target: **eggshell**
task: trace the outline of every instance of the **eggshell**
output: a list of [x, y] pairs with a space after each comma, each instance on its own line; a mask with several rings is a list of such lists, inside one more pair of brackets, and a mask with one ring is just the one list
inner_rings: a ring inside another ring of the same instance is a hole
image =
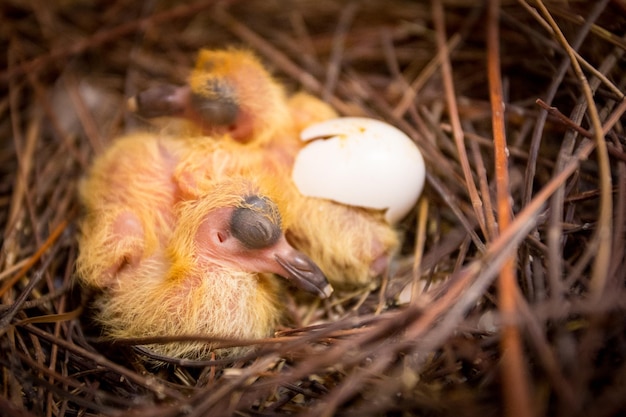
[[328, 199], [348, 205], [375, 209], [386, 210], [385, 218], [390, 223], [395, 223], [404, 217], [414, 206], [423, 188], [425, 176], [424, 162], [421, 153], [411, 139], [398, 129], [386, 123], [368, 118], [346, 117], [329, 120], [309, 126], [301, 132], [301, 139], [310, 142], [300, 151], [295, 160], [292, 177], [300, 192], [307, 196]]

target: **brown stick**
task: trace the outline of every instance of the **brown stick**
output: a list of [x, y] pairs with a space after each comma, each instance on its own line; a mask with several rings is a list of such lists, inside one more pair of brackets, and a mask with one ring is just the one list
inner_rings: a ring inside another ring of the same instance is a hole
[[460, 121], [452, 76], [452, 72], [448, 47], [445, 31], [445, 24], [443, 6], [441, 0], [433, 0], [432, 5], [434, 26], [436, 30], [436, 36], [439, 53], [441, 57], [441, 69], [448, 111], [452, 127], [460, 164], [462, 168], [471, 202], [475, 212], [477, 221], [485, 235], [488, 235], [485, 223], [485, 218], [483, 210], [483, 205], [474, 182], [464, 142], [463, 132]]
[[613, 216], [612, 211], [612, 186], [610, 164], [607, 147], [604, 140], [602, 126], [590, 86], [577, 60], [572, 48], [558, 26], [541, 0], [537, 0], [537, 4], [542, 13], [551, 26], [557, 39], [569, 55], [572, 66], [579, 80], [588, 105], [588, 113], [592, 123], [598, 161], [600, 189], [601, 194], [598, 223], [594, 240], [597, 240], [596, 255], [594, 261], [591, 282], [591, 296], [598, 301], [604, 290], [608, 276], [608, 272], [610, 265], [611, 250], [612, 242], [611, 235]]
[[204, 9], [213, 6], [214, 1], [210, 0], [202, 0], [195, 3], [182, 5], [150, 16], [125, 23], [111, 29], [95, 33], [91, 37], [79, 41], [71, 45], [58, 48], [52, 50], [47, 54], [42, 55], [29, 61], [26, 61], [6, 71], [0, 72], [0, 81], [5, 81], [9, 78], [29, 72], [36, 71], [40, 68], [53, 62], [62, 60], [71, 56], [79, 54], [93, 48], [104, 45], [126, 35], [136, 31], [143, 30], [160, 22], [193, 15]]
[[[515, 322], [515, 317], [519, 314], [516, 299], [519, 290], [516, 273], [516, 252], [512, 252], [501, 269], [498, 281], [499, 295], [499, 309], [504, 319], [500, 342], [502, 367], [503, 393], [506, 416], [530, 417], [535, 414], [531, 406], [528, 374], [525, 364], [519, 326]], [[504, 102], [500, 69], [499, 32], [499, 15], [500, 1], [494, 0], [488, 3], [487, 43], [488, 51], [487, 61], [490, 99], [492, 112], [492, 125], [494, 138], [497, 214], [500, 231], [504, 231], [510, 226], [512, 209], [510, 203], [511, 197], [509, 187], [508, 157], [504, 118]]]

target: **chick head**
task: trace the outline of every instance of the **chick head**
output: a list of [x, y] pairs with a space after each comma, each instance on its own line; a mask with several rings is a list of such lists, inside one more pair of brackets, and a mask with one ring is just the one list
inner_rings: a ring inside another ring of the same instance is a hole
[[164, 116], [184, 117], [194, 123], [203, 134], [219, 137], [226, 134], [238, 142], [247, 143], [266, 143], [278, 129], [292, 122], [282, 86], [275, 81], [256, 56], [249, 51], [238, 49], [220, 49], [214, 50], [204, 49], [199, 52], [195, 67], [188, 78], [187, 85], [180, 87], [168, 85], [163, 85], [144, 91], [129, 101], [130, 108], [140, 115], [148, 118]]
[[281, 214], [275, 202], [263, 194], [247, 180], [221, 180], [210, 194], [200, 199], [187, 201], [180, 203], [179, 221], [169, 248], [170, 255], [174, 260], [173, 279], [191, 266], [200, 270], [211, 270], [217, 268], [230, 269], [253, 273], [274, 273], [287, 279], [300, 288], [326, 299], [332, 292], [332, 288], [321, 270], [310, 258], [292, 247], [287, 241], [283, 232]]

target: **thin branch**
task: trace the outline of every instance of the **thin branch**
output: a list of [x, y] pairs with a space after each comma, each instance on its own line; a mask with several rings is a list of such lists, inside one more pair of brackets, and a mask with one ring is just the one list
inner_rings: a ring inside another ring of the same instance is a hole
[[581, 84], [589, 110], [588, 114], [592, 123], [598, 161], [600, 189], [601, 195], [598, 222], [595, 238], [597, 242], [597, 253], [594, 260], [591, 282], [591, 296], [598, 301], [604, 291], [610, 266], [612, 240], [611, 235], [613, 218], [612, 217], [612, 185], [610, 165], [607, 148], [603, 135], [602, 126], [590, 86], [575, 56], [574, 51], [547, 9], [541, 0], [536, 1], [542, 13], [553, 29], [556, 37], [568, 54], [573, 68]]
[[357, 3], [351, 2], [342, 9], [333, 40], [331, 56], [327, 69], [326, 78], [322, 95], [323, 101], [329, 101], [333, 94], [338, 81], [339, 77], [347, 33], [358, 9]]
[[471, 202], [475, 212], [477, 221], [484, 234], [488, 236], [483, 209], [483, 205], [473, 178], [465, 146], [463, 132], [458, 112], [458, 108], [455, 95], [448, 45], [446, 40], [445, 23], [443, 7], [441, 0], [432, 0], [432, 5], [433, 19], [436, 31], [437, 46], [442, 58], [441, 61], [441, 69], [447, 105], [456, 145], [460, 164], [461, 164]]
[[[516, 277], [516, 253], [513, 250], [502, 266], [498, 282], [499, 294], [499, 311], [505, 319], [502, 330], [501, 339], [503, 392], [505, 407], [505, 413], [510, 416], [530, 417], [534, 415], [534, 410], [528, 406], [531, 402], [530, 389], [519, 327], [513, 319], [518, 315], [516, 297], [519, 290]], [[512, 213], [508, 166], [508, 156], [504, 117], [504, 101], [500, 71], [499, 28], [499, 14], [500, 2], [496, 0], [489, 1], [487, 31], [487, 60], [490, 100], [492, 112], [492, 124], [494, 139], [497, 214], [500, 231], [504, 231], [509, 227]]]
[[31, 60], [22, 62], [22, 63], [0, 73], [0, 81], [4, 81], [12, 77], [21, 75], [29, 72], [36, 71], [51, 63], [60, 61], [69, 57], [80, 54], [88, 50], [105, 45], [121, 37], [136, 31], [144, 30], [157, 24], [166, 21], [193, 15], [214, 5], [215, 0], [202, 0], [195, 3], [181, 5], [147, 17], [121, 24], [113, 28], [97, 32], [85, 39], [80, 40], [70, 45], [66, 45], [52, 50]]

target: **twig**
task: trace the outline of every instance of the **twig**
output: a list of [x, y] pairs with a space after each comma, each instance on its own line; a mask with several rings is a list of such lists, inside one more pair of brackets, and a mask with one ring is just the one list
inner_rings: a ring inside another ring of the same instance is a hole
[[[470, 140], [470, 147], [476, 168], [476, 173], [478, 178], [480, 190], [482, 194], [485, 208], [485, 216], [488, 233], [488, 239], [491, 240], [497, 235], [497, 225], [494, 213], [494, 208], [493, 208], [485, 164], [480, 151], [479, 145], [476, 140]], [[494, 146], [493, 141], [490, 141], [491, 146]], [[471, 139], [467, 133], [464, 134], [470, 139]]]
[[[626, 41], [623, 39], [610, 32], [606, 29], [593, 23], [591, 30], [594, 34], [603, 38], [621, 49], [626, 50]], [[583, 25], [589, 21], [588, 18], [574, 13], [572, 11], [554, 4], [552, 8], [555, 14], [562, 17], [567, 20], [574, 23]]]
[[25, 274], [41, 257], [58, 238], [68, 225], [67, 221], [63, 221], [61, 224], [57, 225], [43, 245], [38, 249], [36, 253], [32, 255], [27, 263], [21, 268], [17, 274], [10, 279], [6, 281], [2, 287], [0, 287], [0, 297], [4, 294], [18, 282]]
[[358, 4], [355, 2], [349, 2], [342, 10], [336, 30], [333, 39], [331, 55], [327, 69], [325, 82], [321, 98], [325, 101], [329, 101], [333, 94], [339, 78], [341, 64], [345, 43], [346, 35], [358, 9]]
[[29, 324], [22, 327], [34, 335], [57, 345], [62, 348], [74, 353], [99, 365], [119, 374], [121, 376], [145, 388], [154, 394], [157, 398], [162, 399], [166, 397], [181, 400], [184, 398], [183, 394], [169, 388], [156, 380], [153, 376], [145, 377], [129, 370], [107, 359], [103, 356], [86, 350], [75, 344], [52, 335], [32, 325]]
[[[15, 261], [17, 246], [17, 234], [24, 227], [23, 210], [28, 199], [29, 189], [28, 185], [33, 165], [36, 146], [40, 137], [41, 123], [41, 117], [34, 117], [29, 126], [24, 138], [21, 127], [21, 116], [19, 99], [22, 87], [17, 86], [16, 83], [10, 83], [9, 88], [10, 117], [13, 133], [13, 143], [16, 150], [17, 162], [18, 162], [13, 192], [11, 196], [11, 202], [7, 220], [4, 231], [3, 253], [0, 259], [4, 259], [4, 266], [11, 266]], [[0, 297], [5, 292], [0, 289]]]
[[[561, 122], [569, 128], [574, 130], [581, 135], [592, 140], [594, 138], [594, 134], [580, 126], [571, 119], [559, 111], [556, 107], [550, 106], [541, 99], [537, 99], [537, 104], [544, 109], [551, 115], [557, 118]], [[623, 99], [604, 122], [602, 130], [603, 135], [606, 135], [619, 120], [626, 111], [626, 99]], [[609, 154], [626, 162], [626, 154], [618, 149], [613, 145], [607, 142], [607, 149]]]
[[[573, 53], [580, 66], [596, 77], [612, 92], [621, 100], [624, 96], [623, 92], [618, 88], [603, 74], [599, 71], [579, 54], [577, 51], [580, 45], [576, 40], [585, 38], [590, 30], [593, 31], [599, 27], [593, 23], [598, 17], [595, 12], [599, 11], [603, 11], [606, 7], [608, 0], [601, 0], [596, 3], [595, 8], [582, 22], [578, 21], [577, 23], [582, 23], [582, 27], [578, 32], [576, 39], [572, 44], [573, 49]], [[554, 31], [551, 26], [546, 20], [541, 18], [540, 14], [536, 10], [531, 8], [524, 0], [517, 0], [524, 5], [546, 30], [549, 33], [554, 36]], [[614, 44], [622, 49], [626, 49], [626, 45], [623, 40], [616, 37], [611, 34], [613, 38], [619, 40]], [[567, 54], [567, 50], [562, 50], [556, 47], [557, 51]], [[556, 6], [552, 6], [553, 9], [558, 10]], [[603, 33], [608, 34], [609, 32], [603, 30]], [[527, 27], [523, 30], [530, 30]]]
[[[519, 291], [515, 271], [517, 255], [513, 250], [501, 268], [498, 282], [499, 294], [499, 309], [504, 319], [501, 336], [502, 373], [505, 414], [511, 416], [530, 417], [535, 414], [530, 404], [530, 389], [523, 351], [519, 327], [511, 319], [518, 315], [516, 297]], [[492, 124], [494, 139], [497, 212], [500, 231], [504, 231], [510, 226], [511, 214], [507, 147], [504, 118], [504, 101], [500, 71], [499, 30], [499, 15], [500, 1], [492, 0], [488, 6], [487, 41], [489, 93], [492, 111]]]
[[441, 0], [432, 0], [432, 5], [433, 19], [436, 31], [436, 36], [438, 48], [442, 57], [441, 62], [441, 69], [447, 105], [459, 159], [465, 178], [466, 183], [471, 202], [475, 212], [477, 221], [484, 234], [487, 235], [487, 230], [484, 217], [483, 205], [474, 182], [464, 142], [463, 131], [460, 122], [452, 77], [452, 72], [445, 29], [445, 24], [443, 8]]
[[597, 302], [604, 290], [608, 276], [608, 271], [610, 267], [610, 262], [612, 241], [611, 237], [612, 223], [612, 194], [611, 173], [607, 147], [602, 132], [602, 127], [591, 89], [570, 45], [558, 26], [541, 0], [537, 0], [537, 4], [553, 29], [558, 40], [568, 53], [571, 63], [578, 78], [586, 98], [590, 117], [594, 131], [599, 170], [600, 192], [600, 205], [598, 223], [595, 237], [598, 243], [596, 256], [594, 260], [591, 282], [591, 295]]
[[454, 194], [447, 189], [443, 182], [428, 172], [426, 172], [426, 179], [429, 185], [433, 187], [437, 193], [441, 196], [448, 206], [453, 212], [468, 234], [479, 251], [483, 252], [487, 249], [475, 230], [476, 224], [467, 218], [460, 207], [454, 200]]
[[420, 73], [418, 77], [410, 83], [410, 87], [406, 89], [400, 100], [393, 109], [393, 115], [399, 118], [403, 116], [413, 102], [419, 90], [434, 73], [445, 57], [444, 52], [452, 53], [461, 43], [461, 37], [459, 33], [455, 33], [447, 42], [447, 49], [439, 49], [436, 55]]
[[[521, 204], [527, 204], [532, 197], [532, 192], [533, 182], [536, 171], [536, 162], [541, 143], [543, 129], [547, 118], [547, 112], [541, 112], [536, 122], [531, 141], [531, 145], [529, 151], [529, 158], [525, 174], [525, 186]], [[558, 89], [564, 78], [570, 65], [569, 59], [564, 59], [560, 65], [545, 96], [545, 102], [551, 103], [557, 93]], [[607, 1], [605, 0], [596, 4], [588, 17], [588, 22], [579, 31], [575, 39], [572, 43], [572, 48], [579, 48], [589, 31], [591, 24], [599, 15], [605, 6], [602, 4]], [[547, 30], [551, 30], [548, 24], [541, 17], [534, 8], [530, 8], [524, 0], [518, 0], [521, 4], [528, 8], [529, 12], [539, 21], [539, 23], [546, 26]]]
[[159, 23], [170, 20], [183, 17], [190, 16], [214, 5], [215, 0], [202, 0], [195, 3], [178, 6], [150, 16], [125, 23], [111, 29], [105, 30], [98, 32], [87, 38], [79, 41], [75, 43], [51, 50], [48, 54], [41, 55], [29, 61], [26, 61], [6, 71], [0, 72], [0, 81], [5, 81], [10, 78], [16, 76], [32, 71], [36, 71], [49, 64], [84, 52], [90, 49], [102, 46], [119, 38], [135, 31], [144, 30]]
[[583, 136], [588, 138], [592, 138], [593, 136], [590, 132], [574, 122], [573, 120], [561, 112], [555, 107], [549, 105], [541, 99], [537, 99], [536, 102], [539, 106], [548, 112], [552, 116], [557, 118], [558, 120], [569, 128], [575, 131]]
[[419, 281], [423, 270], [422, 265], [422, 261], [426, 239], [426, 231], [429, 203], [427, 197], [422, 197], [418, 205], [417, 224], [415, 248], [414, 253], [413, 274], [411, 300], [412, 303], [416, 302], [419, 295], [418, 289], [419, 287]]

